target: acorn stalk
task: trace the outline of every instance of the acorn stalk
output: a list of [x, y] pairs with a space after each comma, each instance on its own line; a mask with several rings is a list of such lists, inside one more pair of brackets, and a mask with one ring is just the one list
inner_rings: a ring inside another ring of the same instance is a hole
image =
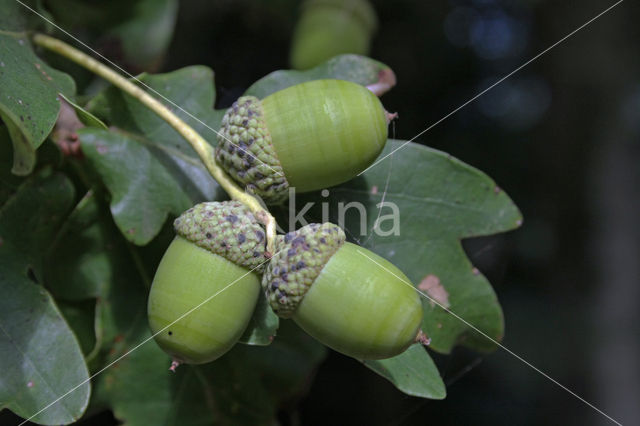
[[265, 257], [265, 230], [248, 208], [237, 201], [201, 203], [188, 210], [175, 220], [174, 225], [177, 235], [165, 253], [155, 274], [148, 300], [148, 318], [151, 330], [158, 345], [174, 358], [174, 362], [199, 364], [211, 361], [223, 355], [238, 341], [248, 324], [258, 299], [260, 288], [259, 275], [264, 267]]
[[[336, 225], [327, 223], [308, 225], [295, 232], [287, 234], [277, 240], [277, 253], [271, 260], [261, 281], [273, 310], [282, 318], [292, 318], [301, 328], [321, 342], [339, 352], [360, 359], [379, 359], [392, 357], [406, 350], [419, 336], [423, 313], [421, 301], [415, 289], [408, 285], [409, 281], [401, 271], [385, 259], [363, 248], [347, 242], [343, 231]], [[374, 264], [358, 251], [362, 251], [385, 268]]]
[[270, 204], [280, 203], [288, 197], [288, 188], [293, 187], [298, 192], [308, 192], [339, 184], [348, 181], [364, 170], [378, 157], [387, 140], [387, 128], [389, 117], [376, 96], [364, 87], [351, 82], [330, 79], [312, 81], [289, 87], [268, 96], [262, 100], [249, 96], [239, 98], [227, 112], [223, 118], [216, 150], [216, 160], [235, 180]]

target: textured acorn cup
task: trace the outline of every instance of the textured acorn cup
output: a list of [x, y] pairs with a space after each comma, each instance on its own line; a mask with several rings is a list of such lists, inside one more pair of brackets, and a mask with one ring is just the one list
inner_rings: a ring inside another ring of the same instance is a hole
[[296, 69], [306, 69], [311, 68], [337, 55], [348, 53], [367, 55], [369, 51], [371, 37], [377, 26], [376, 13], [367, 0], [311, 0], [304, 3], [302, 13], [294, 31], [290, 57], [291, 66]]
[[262, 100], [249, 96], [239, 98], [226, 113], [223, 118], [216, 150], [216, 160], [235, 180], [271, 205], [287, 199], [289, 187], [295, 187], [296, 192], [309, 192], [346, 182], [368, 167], [379, 155], [387, 141], [387, 115], [378, 98], [363, 86], [342, 80], [315, 80], [286, 88], [270, 95]]
[[418, 334], [423, 315], [420, 298], [403, 273], [391, 263], [370, 251], [345, 241], [345, 234], [337, 225], [326, 223], [321, 225], [311, 224], [279, 238], [276, 253], [265, 270], [262, 286], [274, 311], [283, 318], [292, 318], [301, 328], [321, 342], [339, 352], [358, 359], [380, 359], [392, 357], [403, 352], [414, 342]]
[[260, 279], [258, 274], [265, 259], [265, 231], [250, 211], [241, 202], [211, 202], [199, 204], [188, 210], [175, 220], [174, 225], [177, 234], [162, 258], [153, 281], [148, 300], [148, 318], [151, 330], [158, 345], [178, 362], [197, 364], [209, 362], [219, 357], [229, 350], [239, 339], [249, 322], [260, 292]]

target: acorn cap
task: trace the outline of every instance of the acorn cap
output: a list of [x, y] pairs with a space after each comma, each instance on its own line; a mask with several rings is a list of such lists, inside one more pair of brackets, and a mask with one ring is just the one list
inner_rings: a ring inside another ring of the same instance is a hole
[[343, 230], [335, 224], [326, 223], [322, 224], [310, 224], [295, 232], [291, 232], [279, 237], [276, 243], [276, 252], [269, 262], [262, 279], [262, 285], [271, 306], [275, 313], [282, 318], [288, 318], [292, 316], [308, 290], [314, 282], [328, 261], [344, 243], [346, 238]]
[[245, 96], [238, 99], [227, 111], [223, 117], [220, 130], [217, 138], [218, 144], [215, 151], [216, 159], [229, 174], [238, 182], [244, 185], [247, 190], [263, 198], [267, 203], [275, 204], [285, 200], [288, 196], [288, 183], [271, 141], [271, 136], [265, 122], [261, 102], [258, 98], [251, 96]]
[[206, 202], [198, 204], [186, 211], [173, 222], [176, 233], [191, 242], [240, 266], [250, 269], [258, 268], [258, 272], [264, 269], [266, 242], [265, 230], [261, 224], [255, 217], [248, 207], [237, 201], [229, 201], [225, 202]]

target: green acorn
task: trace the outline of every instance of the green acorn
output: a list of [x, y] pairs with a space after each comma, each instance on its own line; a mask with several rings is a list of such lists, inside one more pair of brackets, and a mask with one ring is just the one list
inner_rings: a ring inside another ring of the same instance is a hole
[[377, 97], [364, 87], [354, 83], [340, 80], [316, 80], [292, 86], [274, 93], [261, 100], [251, 96], [241, 97], [224, 115], [216, 149], [216, 160], [234, 179], [271, 205], [287, 199], [289, 187], [294, 187], [297, 192], [308, 192], [346, 182], [368, 167], [379, 155], [387, 140], [388, 116]]
[[257, 302], [260, 290], [260, 280], [259, 275], [264, 267], [266, 238], [264, 229], [247, 207], [237, 201], [201, 203], [188, 210], [175, 220], [174, 225], [177, 235], [168, 248], [159, 265], [151, 287], [148, 302], [148, 318], [151, 330], [158, 345], [174, 358], [174, 363], [186, 363], [199, 364], [211, 361], [221, 356], [235, 344], [247, 326]]
[[301, 16], [294, 31], [290, 56], [290, 61], [293, 68], [298, 69], [306, 69], [311, 68], [339, 54], [350, 53], [367, 55], [369, 51], [371, 38], [377, 27], [377, 20], [375, 11], [367, 0], [310, 0], [304, 4]]
[[330, 223], [309, 225], [278, 238], [276, 252], [264, 273], [262, 286], [273, 309], [280, 317], [293, 319], [301, 328], [321, 342], [337, 351], [358, 359], [381, 359], [394, 356], [404, 351], [416, 340], [423, 341], [426, 337], [420, 330], [423, 314], [420, 298], [404, 274], [388, 261], [368, 250], [345, 241], [345, 233], [337, 226]]

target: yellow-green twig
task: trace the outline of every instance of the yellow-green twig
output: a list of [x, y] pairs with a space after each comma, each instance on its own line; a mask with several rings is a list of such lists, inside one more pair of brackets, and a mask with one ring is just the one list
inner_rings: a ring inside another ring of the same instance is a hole
[[260, 203], [256, 198], [242, 190], [216, 163], [212, 146], [190, 126], [172, 112], [163, 104], [140, 87], [102, 63], [73, 47], [55, 38], [42, 34], [34, 34], [32, 40], [36, 44], [59, 54], [67, 58], [98, 75], [136, 99], [158, 115], [176, 130], [194, 149], [212, 176], [229, 195], [233, 199], [241, 202], [250, 208], [257, 218], [265, 224], [267, 239], [267, 251], [273, 254], [276, 232], [276, 223], [274, 218]]

